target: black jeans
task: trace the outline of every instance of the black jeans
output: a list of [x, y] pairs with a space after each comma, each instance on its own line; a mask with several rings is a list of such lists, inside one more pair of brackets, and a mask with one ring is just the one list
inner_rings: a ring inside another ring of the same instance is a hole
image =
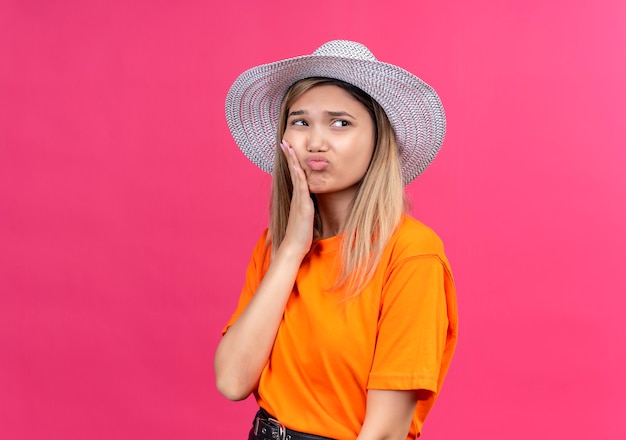
[[253, 421], [253, 425], [248, 437], [248, 440], [334, 440], [332, 438], [308, 434], [292, 430], [287, 428], [263, 409], [261, 408], [257, 413]]

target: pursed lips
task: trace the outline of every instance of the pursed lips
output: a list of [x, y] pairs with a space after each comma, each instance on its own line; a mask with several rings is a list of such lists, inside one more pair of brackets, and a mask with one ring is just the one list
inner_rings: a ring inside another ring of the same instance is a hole
[[329, 163], [328, 160], [323, 157], [308, 157], [305, 162], [310, 169], [314, 171], [321, 171], [328, 167]]

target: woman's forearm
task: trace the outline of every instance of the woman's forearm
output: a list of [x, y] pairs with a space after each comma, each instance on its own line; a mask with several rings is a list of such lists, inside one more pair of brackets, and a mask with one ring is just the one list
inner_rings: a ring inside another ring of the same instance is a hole
[[261, 373], [269, 357], [283, 314], [285, 306], [291, 293], [302, 258], [301, 252], [294, 251], [287, 245], [281, 247], [273, 259], [257, 291], [244, 311], [223, 337], [217, 348], [214, 361], [217, 388], [227, 398], [233, 400], [244, 400], [255, 388]]

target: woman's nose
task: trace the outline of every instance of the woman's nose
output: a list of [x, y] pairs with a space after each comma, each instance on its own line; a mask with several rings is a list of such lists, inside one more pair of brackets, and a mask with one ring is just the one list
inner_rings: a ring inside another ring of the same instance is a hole
[[318, 152], [327, 150], [327, 144], [326, 138], [321, 130], [316, 128], [310, 131], [309, 136], [307, 140], [307, 152]]

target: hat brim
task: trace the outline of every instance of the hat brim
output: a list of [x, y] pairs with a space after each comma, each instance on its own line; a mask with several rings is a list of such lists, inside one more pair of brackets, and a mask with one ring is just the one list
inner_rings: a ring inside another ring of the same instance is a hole
[[226, 101], [226, 115], [228, 126], [239, 148], [253, 163], [267, 173], [272, 173], [276, 148], [276, 133], [281, 102], [289, 87], [301, 79], [312, 77], [324, 77], [336, 79], [352, 84], [365, 92], [378, 102], [387, 115], [394, 129], [398, 146], [404, 185], [408, 184], [426, 169], [440, 150], [446, 132], [446, 120], [442, 103], [434, 89], [413, 74], [397, 66], [382, 62], [333, 56], [307, 55], [253, 67], [240, 75], [230, 88]]

